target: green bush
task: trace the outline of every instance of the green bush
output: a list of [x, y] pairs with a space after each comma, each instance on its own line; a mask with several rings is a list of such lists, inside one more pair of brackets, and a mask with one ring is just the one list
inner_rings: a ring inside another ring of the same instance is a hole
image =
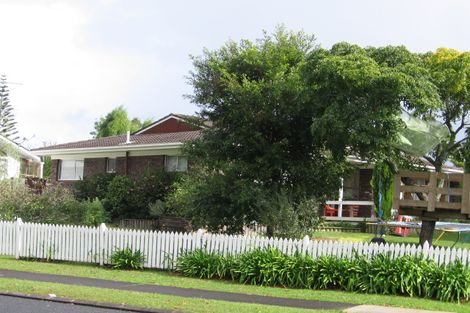
[[115, 176], [111, 181], [108, 186], [104, 201], [105, 208], [110, 214], [112, 218], [124, 217], [132, 217], [132, 204], [131, 195], [134, 190], [134, 183], [129, 177], [125, 176]]
[[109, 221], [109, 217], [101, 201], [97, 198], [93, 199], [95, 200], [89, 201], [83, 201], [82, 204], [84, 207], [84, 211], [83, 224], [91, 226], [97, 226], [102, 223], [106, 223]]
[[142, 269], [145, 261], [145, 257], [143, 253], [139, 250], [134, 252], [129, 248], [125, 248], [123, 249], [118, 249], [113, 252], [110, 258], [111, 265], [115, 269]]
[[164, 170], [160, 170], [152, 171], [148, 170], [142, 176], [137, 179], [132, 179], [127, 176], [111, 174], [97, 174], [84, 179], [83, 181], [78, 181], [75, 185], [75, 194], [78, 200], [88, 200], [99, 199], [102, 203], [106, 211], [112, 219], [129, 218], [149, 218], [149, 206], [154, 203], [161, 202], [163, 208], [168, 208], [165, 204], [166, 196], [172, 189], [173, 183], [180, 177], [180, 173], [165, 172]]
[[361, 256], [356, 256], [352, 260], [328, 256], [321, 257], [316, 259], [300, 254], [289, 256], [272, 247], [267, 249], [256, 249], [237, 256], [226, 257], [200, 250], [196, 250], [180, 257], [177, 262], [177, 270], [187, 276], [206, 278], [231, 279], [240, 283], [273, 286], [281, 286], [293, 288], [320, 289], [339, 289], [348, 291], [378, 294], [401, 295], [431, 298], [443, 301], [468, 301], [470, 297], [470, 269], [457, 262], [443, 266], [439, 266], [433, 261], [420, 257], [404, 256], [393, 259], [388, 255], [381, 254], [368, 258]]
[[41, 193], [37, 193], [36, 189], [31, 189], [20, 180], [5, 180], [0, 182], [0, 219], [5, 220], [13, 220], [18, 217], [22, 218], [26, 222], [57, 224], [77, 224], [95, 226], [101, 223], [109, 221], [107, 215], [100, 201], [96, 199], [92, 201], [80, 201], [76, 199], [73, 192], [69, 189], [60, 185], [49, 185], [43, 188]]
[[113, 179], [117, 175], [108, 173], [101, 173], [86, 177], [82, 180], [78, 181], [74, 184], [75, 192], [77, 199], [82, 200], [92, 200], [97, 198], [101, 200], [105, 199], [109, 184]]
[[224, 257], [214, 253], [207, 253], [200, 250], [195, 250], [195, 251], [178, 260], [177, 266], [185, 276], [204, 278], [231, 278], [231, 270], [234, 266], [234, 258], [228, 257]]

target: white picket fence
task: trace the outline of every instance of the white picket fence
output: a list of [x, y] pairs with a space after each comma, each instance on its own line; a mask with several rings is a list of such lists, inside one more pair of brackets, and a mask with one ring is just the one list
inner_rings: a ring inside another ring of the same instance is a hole
[[369, 256], [381, 253], [388, 253], [394, 258], [405, 255], [421, 255], [434, 260], [441, 265], [450, 263], [457, 259], [467, 266], [470, 266], [470, 251], [466, 249], [445, 248], [399, 244], [390, 244], [380, 245], [372, 243], [327, 241], [310, 240], [307, 236], [300, 240], [261, 237], [257, 236], [238, 236], [204, 233], [200, 231], [192, 233], [184, 233], [162, 232], [108, 228], [103, 224], [99, 227], [83, 227], [77, 226], [24, 223], [20, 220], [16, 222], [8, 222], [0, 221], [0, 254], [9, 256], [80, 262], [95, 263], [102, 265], [107, 264], [112, 253], [117, 249], [130, 248], [134, 251], [140, 250], [146, 256], [144, 267], [148, 268], [169, 269], [174, 268], [177, 258], [183, 253], [200, 248], [208, 251], [225, 255], [236, 255], [255, 248], [275, 247], [287, 254], [302, 253], [315, 258], [328, 255], [346, 258], [352, 258], [356, 254]]

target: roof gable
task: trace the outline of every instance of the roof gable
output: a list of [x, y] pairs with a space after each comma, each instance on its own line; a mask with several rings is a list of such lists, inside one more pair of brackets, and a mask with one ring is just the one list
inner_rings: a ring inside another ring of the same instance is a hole
[[172, 113], [168, 115], [141, 129], [134, 133], [134, 135], [149, 134], [157, 134], [170, 133], [181, 132], [194, 131], [202, 129], [205, 126], [197, 125], [197, 118], [193, 116]]

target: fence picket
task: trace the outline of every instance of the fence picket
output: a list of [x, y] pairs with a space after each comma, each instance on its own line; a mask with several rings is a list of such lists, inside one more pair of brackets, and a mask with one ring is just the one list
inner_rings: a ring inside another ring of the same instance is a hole
[[312, 240], [307, 236], [302, 239], [272, 238], [262, 237], [253, 234], [248, 236], [205, 233], [201, 230], [194, 233], [181, 233], [113, 228], [109, 229], [103, 224], [98, 227], [93, 227], [28, 223], [19, 222], [10, 222], [0, 221], [0, 255], [12, 255], [18, 258], [23, 256], [46, 259], [107, 264], [110, 256], [116, 249], [130, 248], [134, 251], [140, 250], [145, 255], [144, 268], [173, 269], [179, 256], [190, 251], [200, 248], [206, 251], [226, 256], [240, 254], [258, 248], [276, 248], [289, 255], [300, 253], [315, 258], [323, 256], [331, 256], [352, 259], [356, 254], [368, 257], [382, 253], [387, 254], [394, 259], [403, 255], [422, 256], [427, 259], [433, 260], [441, 266], [459, 260], [466, 266], [470, 266], [470, 249], [435, 247], [425, 244], [423, 247], [409, 244], [383, 244], [356, 242], [343, 242], [319, 240]]

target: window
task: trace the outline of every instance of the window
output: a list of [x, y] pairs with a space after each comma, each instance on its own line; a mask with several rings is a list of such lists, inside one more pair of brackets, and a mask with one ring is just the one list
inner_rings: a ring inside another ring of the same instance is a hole
[[84, 161], [82, 160], [61, 160], [60, 162], [59, 175], [59, 180], [81, 180], [83, 176]]
[[183, 172], [187, 171], [188, 165], [188, 161], [187, 157], [183, 156], [166, 156], [165, 161], [165, 170], [169, 172]]
[[106, 172], [109, 173], [116, 173], [116, 158], [107, 158], [106, 161]]

